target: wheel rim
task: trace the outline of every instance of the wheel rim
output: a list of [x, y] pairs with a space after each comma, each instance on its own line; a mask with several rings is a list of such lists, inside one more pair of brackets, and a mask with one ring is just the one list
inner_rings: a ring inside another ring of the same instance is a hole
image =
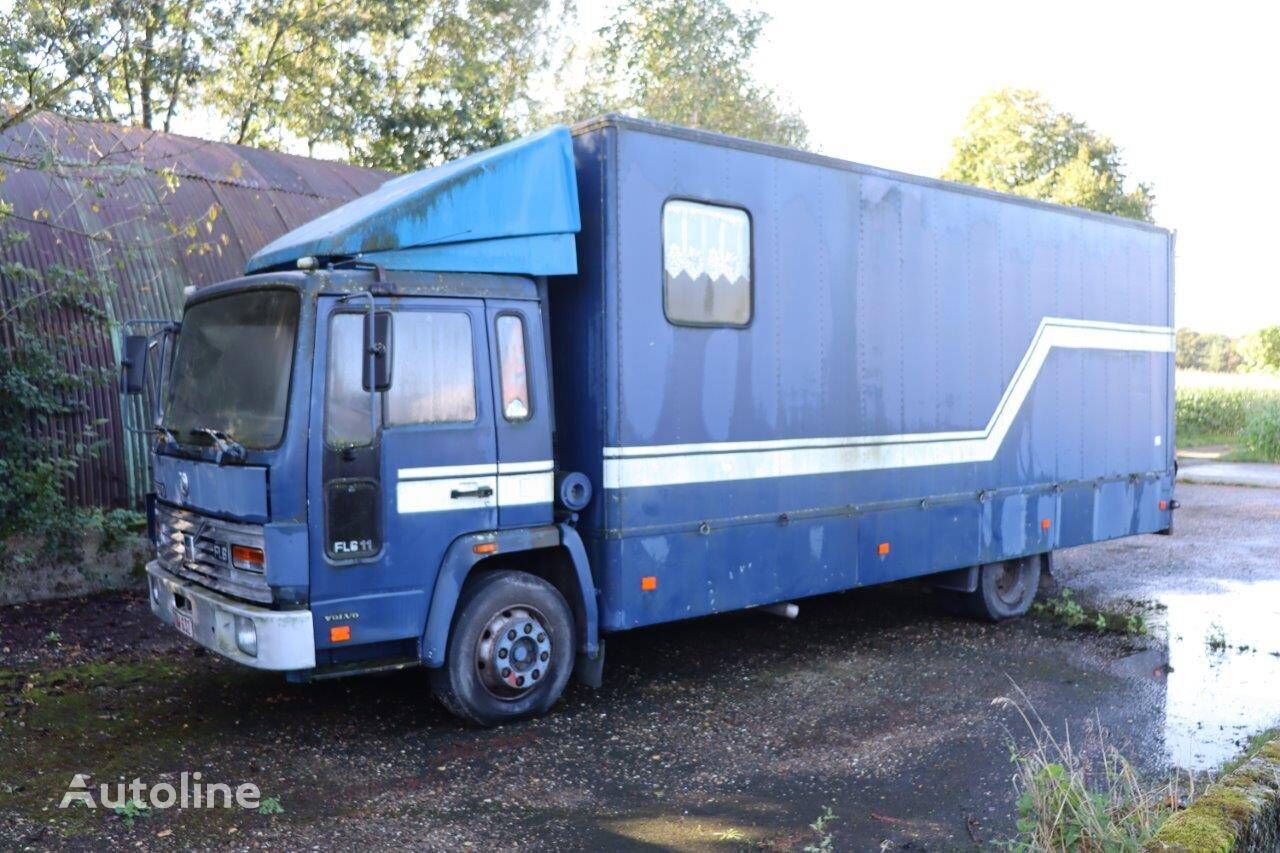
[[502, 609], [488, 620], [477, 643], [475, 659], [476, 670], [482, 684], [495, 698], [510, 701], [523, 697], [547, 677], [552, 658], [552, 638], [546, 627], [546, 618], [538, 611], [526, 604]]
[[994, 585], [996, 596], [1004, 603], [1008, 605], [1018, 605], [1024, 593], [1025, 580], [1022, 570], [1022, 563], [1018, 561], [1010, 561], [999, 564]]

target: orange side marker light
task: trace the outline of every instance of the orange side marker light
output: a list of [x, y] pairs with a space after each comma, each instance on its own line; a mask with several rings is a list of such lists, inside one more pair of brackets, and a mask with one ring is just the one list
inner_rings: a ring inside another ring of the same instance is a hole
[[489, 554], [497, 552], [498, 546], [496, 542], [483, 542], [473, 546], [473, 553], [480, 554]]
[[645, 576], [641, 578], [641, 587], [642, 591], [654, 591], [657, 587], [657, 580], [656, 576]]
[[329, 631], [329, 638], [331, 642], [345, 642], [351, 640], [351, 629], [349, 625], [331, 627]]
[[1168, 502], [1165, 500], [1159, 500], [1159, 510], [1164, 511], [1168, 509]]
[[887, 542], [880, 542], [878, 546], [877, 552], [879, 556], [887, 556], [890, 552], [890, 543], [886, 541]]
[[1051, 526], [1051, 521], [1047, 518], [1043, 518], [1041, 524], [1042, 530], [1049, 530]]

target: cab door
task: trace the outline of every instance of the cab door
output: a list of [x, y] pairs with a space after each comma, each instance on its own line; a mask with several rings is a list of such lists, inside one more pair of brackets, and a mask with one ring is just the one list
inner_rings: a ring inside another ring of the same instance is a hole
[[534, 301], [491, 300], [486, 301], [489, 326], [498, 462], [499, 526], [506, 528], [551, 523], [553, 515], [554, 465], [552, 455], [552, 413], [540, 304]]
[[312, 448], [320, 463], [310, 485], [312, 515], [312, 610], [315, 617], [317, 649], [333, 649], [332, 662], [341, 659], [340, 648], [420, 638], [438, 567], [449, 544], [460, 535], [497, 527], [497, 456], [485, 308], [482, 300], [415, 297], [376, 300], [376, 310], [390, 313], [391, 387], [377, 394], [363, 388], [363, 345], [367, 300], [334, 301], [321, 309], [317, 346], [314, 399], [319, 400], [321, 430], [312, 430]]

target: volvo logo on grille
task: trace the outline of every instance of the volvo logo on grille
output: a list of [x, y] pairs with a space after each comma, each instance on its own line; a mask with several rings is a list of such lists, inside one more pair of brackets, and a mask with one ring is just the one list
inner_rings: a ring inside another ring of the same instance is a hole
[[186, 472], [179, 472], [178, 479], [177, 498], [180, 503], [186, 503], [189, 496], [189, 479]]

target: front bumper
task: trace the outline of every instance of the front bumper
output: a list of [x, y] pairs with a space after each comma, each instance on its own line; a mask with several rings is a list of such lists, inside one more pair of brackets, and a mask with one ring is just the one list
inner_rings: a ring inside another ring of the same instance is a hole
[[[152, 561], [147, 566], [151, 609], [158, 618], [176, 630], [177, 612], [190, 617], [195, 642], [243, 665], [266, 670], [304, 670], [315, 668], [315, 647], [312, 616], [309, 610], [276, 611], [237, 600], [182, 579]], [[236, 616], [251, 619], [256, 630], [257, 655], [248, 655], [238, 647], [236, 639]]]

